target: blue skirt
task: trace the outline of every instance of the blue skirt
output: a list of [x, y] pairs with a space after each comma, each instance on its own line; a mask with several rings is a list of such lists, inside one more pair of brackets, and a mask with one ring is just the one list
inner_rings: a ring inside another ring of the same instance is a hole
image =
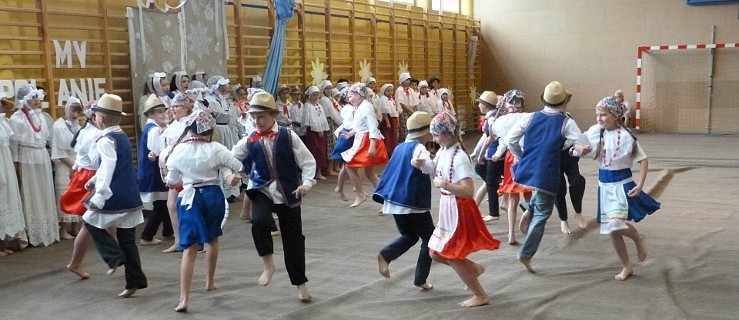
[[350, 132], [350, 130], [345, 128], [340, 133], [332, 153], [330, 157], [334, 160], [338, 160], [344, 163], [344, 160], [341, 155], [341, 153], [349, 149], [353, 146], [354, 140], [354, 135], [348, 139], [346, 139], [340, 134], [346, 132]]
[[[633, 180], [631, 169], [611, 170], [605, 170], [601, 169], [599, 172], [599, 183], [616, 183], [626, 181], [618, 188], [623, 190], [628, 208], [628, 213], [627, 220], [638, 222], [660, 209], [661, 204], [645, 192], [643, 191], [636, 197], [629, 197], [627, 193], [637, 185]], [[601, 198], [601, 187], [599, 187], [598, 198], [598, 209], [597, 222], [601, 223], [601, 218], [602, 214], [601, 209], [602, 208], [601, 201], [613, 201]]]
[[222, 190], [219, 186], [211, 185], [213, 186], [195, 187], [196, 192], [190, 210], [185, 206], [180, 205], [182, 198], [177, 198], [177, 210], [179, 222], [179, 226], [180, 238], [179, 242], [180, 250], [183, 250], [195, 244], [202, 245], [217, 239], [222, 233], [221, 224], [225, 214], [225, 198]]

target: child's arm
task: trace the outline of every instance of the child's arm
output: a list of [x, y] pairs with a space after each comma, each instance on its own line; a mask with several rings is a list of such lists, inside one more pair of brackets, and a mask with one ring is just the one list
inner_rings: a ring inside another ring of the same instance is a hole
[[451, 183], [437, 176], [434, 179], [434, 186], [438, 188], [442, 188], [455, 195], [462, 198], [474, 198], [474, 187], [473, 182], [471, 178], [465, 178], [456, 183]]
[[431, 158], [430, 154], [422, 144], [418, 144], [414, 150], [414, 155], [411, 161], [411, 165], [425, 174], [429, 174], [432, 173], [435, 167], [435, 164]]
[[294, 156], [294, 160], [300, 169], [301, 173], [302, 185], [295, 190], [291, 192], [297, 196], [301, 197], [306, 195], [311, 189], [316, 182], [314, 178], [317, 169], [317, 165], [315, 159], [300, 138], [294, 131], [290, 131], [292, 145]]
[[89, 179], [94, 185], [95, 190], [93, 195], [90, 199], [90, 203], [95, 207], [99, 209], [103, 207], [105, 203], [112, 195], [112, 190], [110, 189], [110, 185], [117, 161], [117, 155], [114, 142], [110, 139], [106, 137], [101, 137], [96, 144], [97, 153], [100, 159], [100, 165], [95, 174], [94, 179]]
[[248, 140], [248, 136], [247, 136], [238, 141], [236, 145], [232, 148], [231, 152], [236, 159], [241, 162], [242, 161], [248, 156], [248, 150], [247, 146]]
[[636, 197], [640, 194], [647, 176], [648, 166], [648, 160], [649, 159], [645, 158], [644, 159], [640, 161], [639, 178], [637, 183], [635, 187], [630, 190], [629, 189], [628, 196], [632, 197]]

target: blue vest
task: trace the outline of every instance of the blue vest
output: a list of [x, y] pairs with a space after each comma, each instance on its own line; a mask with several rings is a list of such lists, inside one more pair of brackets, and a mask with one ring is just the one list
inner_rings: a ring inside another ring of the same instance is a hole
[[[485, 154], [484, 154], [486, 158], [491, 158], [495, 153], [496, 152], [499, 145], [499, 138], [501, 137], [496, 137], [496, 138], [493, 143], [489, 146], [487, 150], [485, 150]], [[486, 137], [489, 137], [491, 133], [490, 130], [490, 126], [493, 122], [495, 118], [493, 117], [488, 117], [490, 118], [486, 118], [485, 123], [483, 130], [483, 134], [484, 133]]]
[[[284, 127], [279, 127], [277, 136], [275, 138], [272, 159], [274, 159], [274, 164], [269, 164], [265, 155], [262, 139], [247, 143], [248, 156], [242, 161], [244, 168], [250, 168], [251, 180], [254, 189], [265, 187], [275, 180], [275, 175], [278, 183], [278, 188], [286, 199], [288, 207], [293, 208], [297, 207], [301, 205], [301, 198], [296, 197], [292, 192], [302, 185], [302, 172], [295, 161], [295, 156], [292, 148], [291, 135], [288, 129]], [[257, 134], [255, 130], [248, 139]]]
[[139, 193], [136, 181], [136, 172], [134, 171], [132, 157], [132, 148], [127, 135], [122, 132], [110, 132], [104, 136], [114, 141], [117, 158], [110, 186], [112, 192], [112, 196], [105, 203], [102, 209], [93, 211], [104, 213], [123, 213], [141, 209], [143, 206]]
[[144, 128], [141, 136], [139, 140], [138, 157], [138, 192], [167, 192], [168, 190], [161, 178], [158, 162], [158, 158], [151, 162], [148, 158], [149, 150], [147, 145], [148, 135], [151, 129], [157, 127], [155, 123], [147, 123]]
[[418, 169], [410, 165], [414, 150], [418, 143], [417, 141], [407, 141], [397, 146], [380, 180], [373, 196], [373, 200], [379, 203], [387, 201], [393, 204], [405, 207], [422, 210], [430, 210], [431, 206], [431, 180], [429, 175], [423, 173]]
[[568, 116], [562, 113], [556, 113], [534, 112], [524, 136], [523, 154], [514, 174], [514, 180], [516, 184], [546, 192], [552, 194], [556, 194], [559, 188], [561, 174], [559, 165], [561, 154], [565, 141], [563, 134], [564, 123]]

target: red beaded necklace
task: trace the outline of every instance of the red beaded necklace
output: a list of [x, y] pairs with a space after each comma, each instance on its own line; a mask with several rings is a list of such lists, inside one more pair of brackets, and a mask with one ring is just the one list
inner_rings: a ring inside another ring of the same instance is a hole
[[[459, 151], [461, 147], [457, 145], [455, 149], [452, 153], [448, 177], [448, 182], [451, 183], [453, 182], [454, 166], [454, 161], [456, 157], [456, 155]], [[437, 172], [437, 176], [444, 178], [442, 173], [440, 169]]]
[[606, 160], [607, 152], [605, 145], [603, 149], [603, 154], [602, 158], [604, 167], [610, 167], [613, 161], [619, 153], [621, 145], [620, 146], [621, 138], [621, 133], [620, 126], [617, 130], [617, 139], [616, 150], [611, 154], [610, 159]]
[[37, 133], [41, 131], [42, 129], [41, 124], [40, 124], [37, 126], [34, 125], [34, 123], [30, 117], [29, 114], [28, 110], [22, 109], [22, 111], [24, 114], [30, 126], [32, 127], [33, 131]]

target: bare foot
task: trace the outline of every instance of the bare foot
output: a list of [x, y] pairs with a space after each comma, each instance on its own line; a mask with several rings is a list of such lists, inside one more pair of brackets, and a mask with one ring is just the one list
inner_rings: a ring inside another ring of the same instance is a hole
[[162, 253], [169, 253], [180, 252], [183, 250], [179, 250], [179, 245], [176, 243], [170, 247], [162, 251]]
[[647, 256], [647, 252], [646, 241], [645, 237], [641, 232], [638, 237], [638, 241], [636, 241], [637, 255], [637, 262], [641, 262], [645, 260]]
[[206, 287], [206, 291], [214, 291], [218, 289], [218, 286], [214, 283], [210, 283], [212, 284], [207, 284]]
[[621, 281], [625, 280], [633, 273], [633, 269], [630, 267], [626, 267], [628, 268], [623, 268], [621, 272], [615, 276], [615, 279]]
[[508, 244], [512, 246], [520, 244], [519, 243], [516, 239], [514, 234], [510, 234], [508, 238]]
[[176, 312], [187, 313], [188, 306], [186, 302], [180, 302], [176, 308], [174, 309]]
[[137, 288], [133, 288], [131, 289], [127, 289], [120, 293], [118, 296], [122, 298], [128, 298], [132, 296], [137, 290]]
[[318, 175], [314, 178], [318, 180], [323, 180], [328, 179], [324, 176], [322, 175]]
[[5, 257], [9, 255], [3, 251], [0, 251], [0, 257]]
[[458, 304], [459, 307], [467, 308], [481, 306], [489, 304], [490, 300], [489, 297], [482, 297], [474, 296], [471, 298], [466, 300], [459, 303]]
[[152, 238], [152, 240], [146, 240], [142, 239], [139, 241], [139, 245], [144, 246], [157, 245], [162, 243], [162, 240], [156, 239], [157, 238]]
[[75, 274], [81, 278], [82, 279], [87, 279], [91, 276], [88, 273], [83, 270], [83, 268], [79, 267], [80, 266], [75, 267], [70, 264], [71, 265], [67, 265], [66, 269], [71, 272]]
[[258, 280], [258, 285], [261, 286], [267, 286], [269, 285], [274, 274], [275, 270], [274, 265], [269, 268], [265, 267], [265, 269]]
[[571, 231], [569, 225], [567, 221], [561, 221], [561, 232], [566, 235], [570, 235], [571, 233]]
[[531, 217], [531, 215], [529, 211], [524, 211], [524, 212], [521, 217], [519, 224], [519, 229], [522, 234], [526, 235], [528, 231], [529, 226]]
[[421, 288], [422, 291], [426, 291], [431, 290], [434, 288], [433, 285], [427, 282], [428, 283], [420, 284], [422, 285], [417, 285], [415, 286]]
[[364, 202], [368, 199], [368, 196], [366, 194], [363, 196], [357, 196], [357, 197], [354, 202], [354, 203], [349, 206], [352, 208], [356, 207], [358, 206]]
[[298, 294], [298, 298], [299, 298], [301, 302], [306, 303], [311, 302], [312, 298], [307, 289], [307, 287], [305, 283], [301, 284], [302, 285], [297, 286]]
[[61, 231], [60, 234], [60, 239], [65, 240], [72, 240], [76, 238], [72, 235], [71, 235], [66, 231]]
[[339, 189], [337, 186], [334, 190], [334, 192], [338, 194], [339, 198], [343, 201], [348, 201], [348, 199], [345, 195], [343, 191], [343, 189]]
[[528, 272], [532, 273], [536, 273], [535, 272], [531, 266], [531, 262], [530, 259], [523, 258], [519, 257], [518, 259], [520, 263], [524, 265]]
[[379, 272], [384, 278], [389, 279], [390, 277], [389, 265], [387, 261], [383, 258], [381, 254], [377, 254], [377, 259], [379, 270]]
[[0, 250], [0, 252], [2, 252], [8, 255], [15, 253], [16, 252], [12, 250], [7, 248], [3, 248], [5, 249]]
[[576, 213], [575, 216], [581, 229], [586, 229], [588, 224], [588, 222], [584, 216], [580, 213]]

